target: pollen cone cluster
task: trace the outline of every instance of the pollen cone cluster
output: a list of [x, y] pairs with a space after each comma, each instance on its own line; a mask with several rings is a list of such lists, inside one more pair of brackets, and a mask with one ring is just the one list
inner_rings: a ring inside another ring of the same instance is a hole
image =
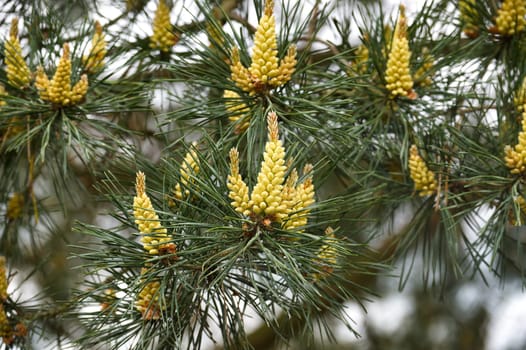
[[233, 48], [231, 60], [231, 79], [235, 82], [238, 87], [252, 95], [266, 91], [276, 87], [282, 86], [290, 80], [295, 70], [296, 62], [296, 47], [293, 45], [289, 47], [286, 55], [280, 62], [278, 58], [278, 47], [277, 42], [275, 17], [273, 13], [273, 0], [267, 0], [265, 7], [264, 13], [259, 22], [254, 39], [254, 45], [250, 67], [244, 67], [240, 61], [239, 52], [237, 48]]
[[218, 46], [218, 44], [222, 44], [224, 40], [220, 32], [215, 25], [217, 25], [216, 23], [212, 23], [208, 22], [205, 29], [210, 43], [210, 47], [213, 48]]
[[232, 205], [236, 211], [257, 220], [268, 219], [272, 222], [279, 222], [283, 228], [293, 230], [306, 225], [308, 211], [307, 207], [314, 203], [314, 188], [310, 174], [312, 166], [308, 165], [304, 171], [306, 174], [304, 182], [297, 183], [298, 177], [296, 170], [292, 170], [290, 174], [286, 179], [287, 166], [285, 160], [285, 150], [279, 138], [277, 115], [271, 111], [268, 116], [268, 139], [266, 143], [260, 170], [257, 177], [257, 182], [249, 196], [249, 189], [239, 173], [239, 154], [236, 148], [230, 150], [230, 167], [231, 171], [228, 177], [227, 186], [230, 191], [229, 196]]
[[71, 63], [69, 46], [66, 42], [63, 46], [63, 53], [60, 59], [55, 73], [52, 79], [50, 81], [41, 66], [37, 70], [35, 81], [35, 85], [39, 91], [39, 95], [42, 100], [47, 101], [59, 106], [67, 106], [76, 105], [82, 102], [84, 99], [88, 89], [88, 80], [86, 74], [82, 75], [79, 81], [72, 87], [71, 84]]
[[[0, 131], [0, 138], [1, 142], [5, 142], [22, 133], [26, 130], [26, 126], [25, 121], [28, 116], [15, 116], [8, 118], [7, 124]], [[22, 206], [19, 207], [17, 206], [19, 198], [15, 198], [16, 196], [11, 197], [7, 203], [6, 218], [10, 219], [14, 218], [14, 214], [18, 213], [15, 208], [21, 209]], [[0, 101], [0, 106], [5, 105], [5, 101]], [[2, 93], [0, 88], [0, 97], [1, 99]], [[10, 208], [15, 209], [13, 212]], [[4, 102], [3, 105], [1, 102]]]
[[5, 268], [6, 261], [4, 257], [0, 255], [0, 336], [5, 343], [6, 339], [9, 339], [12, 329], [3, 305], [7, 298], [8, 297], [7, 290], [8, 285], [6, 273], [6, 266]]
[[227, 186], [230, 191], [229, 193], [229, 197], [232, 201], [231, 204], [237, 212], [241, 213], [247, 216], [252, 212], [249, 209], [249, 191], [248, 187], [242, 178], [239, 172], [239, 154], [237, 148], [232, 148], [229, 153], [230, 161], [230, 173], [228, 176]]
[[11, 25], [10, 34], [4, 45], [4, 51], [7, 79], [8, 83], [13, 87], [21, 89], [28, 86], [31, 80], [31, 73], [22, 56], [22, 51], [18, 37], [18, 18], [13, 18]]
[[332, 272], [337, 263], [337, 252], [332, 242], [336, 239], [334, 231], [330, 226], [325, 231], [324, 243], [319, 250], [317, 254], [317, 259], [321, 267], [321, 272], [314, 274], [314, 280], [319, 280]]
[[228, 118], [230, 121], [236, 125], [235, 130], [236, 133], [241, 133], [245, 131], [250, 125], [249, 121], [250, 117], [248, 114], [249, 110], [245, 103], [240, 100], [242, 98], [236, 92], [229, 90], [225, 90], [223, 97], [225, 101], [225, 106], [230, 115]]
[[217, 10], [213, 10], [211, 14], [213, 16], [207, 22], [205, 28], [209, 42], [209, 47], [222, 56], [220, 48], [221, 49], [224, 47], [225, 39], [223, 34], [221, 30], [222, 22], [221, 18], [223, 14]]
[[83, 57], [83, 62], [85, 66], [85, 70], [90, 73], [96, 72], [100, 70], [104, 67], [104, 59], [107, 53], [105, 36], [102, 30], [101, 24], [97, 20], [95, 23], [95, 32], [92, 39], [92, 44], [91, 49], [88, 55]]
[[160, 305], [160, 281], [153, 281], [147, 283], [142, 289], [137, 297], [135, 304], [136, 309], [140, 312], [144, 320], [156, 320], [160, 319], [161, 312], [165, 307]]
[[410, 62], [411, 52], [409, 48], [409, 43], [407, 37], [407, 26], [404, 7], [400, 5], [399, 17], [395, 29], [390, 50], [389, 53], [385, 75], [386, 87], [389, 91], [392, 98], [400, 96], [406, 96], [410, 97], [414, 94], [412, 90], [413, 86], [413, 81], [410, 72]]
[[526, 201], [522, 195], [520, 195], [515, 198], [514, 199], [515, 204], [519, 206], [519, 211], [517, 217], [514, 210], [510, 210], [509, 216], [509, 220], [511, 224], [515, 226], [524, 225], [525, 221], [524, 220], [526, 213]]
[[[187, 152], [184, 158], [180, 168], [180, 182], [175, 185], [174, 191], [174, 195], [177, 199], [181, 200], [188, 197], [191, 194], [188, 188], [194, 181], [193, 177], [200, 171], [199, 162], [195, 148], [193, 148]], [[192, 146], [195, 147], [195, 144]]]
[[514, 99], [514, 104], [518, 111], [521, 113], [525, 111], [526, 101], [526, 78], [524, 78], [521, 85], [517, 91], [515, 92]]
[[424, 87], [430, 86], [433, 82], [431, 73], [433, 69], [434, 63], [434, 57], [425, 46], [422, 51], [422, 61], [421, 65], [414, 75], [415, 84]]
[[504, 0], [502, 4], [497, 13], [497, 16], [495, 20], [496, 25], [496, 29], [499, 34], [506, 36], [511, 36], [517, 33], [524, 31], [526, 24], [526, 0]]
[[460, 19], [463, 24], [463, 31], [468, 37], [473, 38], [477, 36], [479, 32], [478, 23], [479, 14], [476, 8], [476, 0], [459, 0], [458, 6], [460, 13]]
[[4, 309], [3, 303], [0, 303], [0, 336], [2, 339], [3, 343], [9, 344], [9, 343], [13, 341], [9, 341], [11, 332], [11, 326], [6, 313]]
[[522, 213], [526, 213], [526, 200], [521, 196], [517, 196], [519, 197], [515, 198], [515, 202], [519, 205], [520, 208]]
[[268, 117], [268, 140], [266, 143], [260, 170], [257, 177], [257, 182], [252, 191], [249, 204], [253, 213], [257, 215], [275, 216], [278, 222], [287, 214], [287, 208], [282, 199], [282, 194], [287, 168], [285, 164], [285, 150], [279, 137], [277, 115], [271, 112]]
[[284, 229], [293, 230], [305, 226], [307, 223], [308, 215], [310, 211], [308, 208], [315, 202], [314, 195], [315, 195], [314, 186], [312, 180], [312, 172], [313, 168], [311, 164], [306, 164], [303, 170], [303, 174], [304, 180], [298, 184], [298, 177], [297, 173], [294, 169], [289, 176], [285, 185], [284, 192], [286, 199], [286, 204], [288, 209], [286, 221], [284, 223]]
[[174, 46], [178, 41], [178, 36], [173, 32], [172, 25], [170, 19], [170, 9], [166, 4], [165, 0], [159, 0], [158, 6], [154, 16], [153, 25], [153, 33], [150, 39], [150, 47], [154, 49], [158, 49], [164, 52], [169, 52], [172, 46]]
[[133, 214], [139, 231], [142, 235], [141, 240], [146, 251], [152, 255], [159, 255], [167, 253], [175, 253], [176, 249], [175, 244], [170, 242], [170, 237], [167, 233], [167, 231], [161, 224], [160, 220], [153, 207], [150, 199], [145, 192], [145, 174], [139, 171], [136, 176], [136, 195], [133, 202]]
[[6, 91], [5, 90], [5, 86], [1, 84], [0, 85], [0, 107], [5, 106], [6, 104], [6, 102], [3, 97], [8, 95]]
[[504, 150], [505, 154], [504, 158], [506, 165], [510, 170], [511, 174], [519, 174], [524, 175], [526, 171], [526, 110], [522, 114], [522, 130], [519, 132], [517, 144], [513, 147], [507, 145]]
[[6, 265], [6, 260], [4, 256], [0, 256], [0, 304], [1, 304], [7, 300], [8, 296], [7, 290], [8, 286], [7, 276]]
[[4, 256], [0, 256], [0, 337], [3, 344], [10, 348], [10, 345], [14, 342], [16, 338], [23, 337], [27, 335], [27, 329], [25, 325], [15, 319], [10, 319], [4, 308], [4, 304], [8, 298], [7, 287], [8, 287], [8, 283], [6, 271], [6, 261]]
[[388, 54], [391, 50], [393, 38], [393, 29], [388, 23], [384, 25], [383, 35], [383, 39], [385, 43], [385, 47], [382, 48], [382, 54], [384, 57], [389, 55]]
[[273, 0], [267, 0], [265, 7], [264, 13], [260, 20], [255, 34], [252, 58], [252, 62], [249, 68], [250, 74], [264, 84], [277, 77], [279, 67], [277, 54], [277, 38], [275, 30], [275, 17], [273, 13]]
[[409, 168], [410, 172], [410, 176], [414, 182], [415, 190], [418, 191], [420, 196], [426, 196], [431, 195], [435, 193], [437, 189], [437, 184], [434, 173], [429, 170], [425, 162], [421, 157], [418, 152], [416, 145], [412, 145], [410, 149]]
[[365, 74], [367, 71], [367, 64], [369, 60], [369, 50], [365, 43], [368, 39], [364, 38], [362, 43], [356, 48], [355, 56], [353, 61], [352, 64], [352, 71], [353, 71], [359, 74]]
[[11, 220], [14, 220], [20, 218], [22, 214], [24, 203], [24, 197], [22, 193], [18, 192], [12, 195], [9, 199], [7, 203], [6, 213], [6, 217]]

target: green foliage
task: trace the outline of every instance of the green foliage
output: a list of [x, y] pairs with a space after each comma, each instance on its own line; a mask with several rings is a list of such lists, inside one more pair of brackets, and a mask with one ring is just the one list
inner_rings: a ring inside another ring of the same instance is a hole
[[[344, 306], [350, 300], [360, 305], [375, 293], [376, 282], [392, 266], [400, 270], [400, 289], [417, 273], [426, 286], [445, 295], [451, 282], [492, 272], [503, 278], [505, 272], [524, 279], [523, 241], [516, 227], [525, 222], [525, 172], [512, 173], [504, 148], [521, 144], [523, 106], [514, 103], [525, 76], [525, 32], [504, 37], [492, 23], [499, 10], [494, 1], [477, 1], [468, 16], [461, 16], [457, 2], [430, 1], [408, 16], [409, 63], [414, 85], [407, 95], [393, 98], [386, 87], [386, 71], [398, 14], [366, 2], [338, 1], [330, 3], [275, 0], [278, 61], [284, 61], [291, 45], [297, 45], [296, 63], [290, 80], [280, 86], [264, 85], [253, 72], [246, 76], [256, 87], [253, 94], [245, 92], [232, 73], [232, 50], [238, 47], [241, 64], [249, 68], [254, 50], [265, 46], [253, 37], [265, 7], [264, 1], [189, 1], [173, 2], [171, 28], [179, 40], [169, 53], [152, 49], [143, 23], [151, 24], [157, 2], [128, 1], [113, 5], [122, 13], [112, 18], [104, 17], [102, 2], [85, 2], [75, 8], [62, 2], [51, 8], [39, 2], [9, 1], [0, 17], [3, 49], [8, 37], [10, 20], [17, 15], [24, 23], [19, 29], [24, 59], [35, 79], [39, 65], [52, 80], [65, 42], [71, 46], [71, 80], [74, 85], [86, 73], [89, 91], [79, 104], [62, 106], [49, 103], [34, 80], [23, 89], [11, 84], [4, 68], [0, 70], [0, 80], [5, 88], [0, 109], [0, 202], [5, 203], [0, 238], [0, 254], [6, 256], [11, 268], [54, 283], [41, 284], [51, 304], [50, 311], [12, 299], [3, 302], [9, 319], [26, 325], [30, 334], [16, 337], [15, 343], [28, 347], [36, 336], [70, 341], [87, 350], [103, 345], [116, 349], [200, 348], [211, 339], [230, 349], [257, 347], [258, 341], [246, 329], [247, 318], [254, 316], [286, 344], [296, 338], [308, 343], [334, 338], [332, 322], [337, 319], [355, 333]], [[298, 210], [309, 218], [306, 225], [288, 230], [276, 215], [242, 214], [232, 205], [227, 184], [233, 168], [228, 154], [234, 146], [239, 150], [239, 172], [250, 191], [260, 180], [258, 173], [269, 156], [267, 116], [277, 113], [280, 139], [286, 149], [286, 177], [299, 170], [297, 185], [306, 183], [305, 165], [311, 163], [316, 203]], [[412, 144], [437, 180], [437, 190], [427, 197], [415, 190], [415, 176], [408, 164]], [[90, 54], [95, 14], [101, 21], [107, 52], [102, 70], [90, 71], [82, 57]], [[133, 185], [138, 171], [146, 173], [145, 193], [154, 208], [138, 208], [159, 218], [138, 218]], [[139, 219], [163, 227], [167, 232], [140, 232]], [[168, 239], [154, 247], [162, 253], [150, 254], [144, 246], [145, 239]], [[188, 152], [194, 152], [199, 169], [189, 170]], [[145, 310], [137, 306], [151, 292]], [[81, 277], [71, 280], [73, 266]], [[54, 319], [64, 315], [70, 324]], [[335, 37], [326, 40], [327, 30]]]

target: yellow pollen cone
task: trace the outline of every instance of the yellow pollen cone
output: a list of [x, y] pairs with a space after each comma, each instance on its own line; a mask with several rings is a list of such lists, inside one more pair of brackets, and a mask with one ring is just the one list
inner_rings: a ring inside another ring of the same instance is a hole
[[31, 73], [23, 58], [22, 51], [18, 37], [18, 18], [14, 18], [11, 24], [10, 35], [4, 44], [4, 52], [6, 68], [7, 80], [10, 85], [16, 88], [22, 89], [28, 86], [31, 80]]
[[153, 255], [158, 255], [165, 250], [170, 253], [175, 253], [175, 245], [171, 243], [166, 229], [162, 226], [159, 218], [148, 196], [145, 192], [145, 174], [139, 171], [136, 176], [136, 195], [133, 201], [133, 214], [139, 231], [142, 235], [141, 240], [146, 251]]
[[173, 28], [170, 19], [170, 9], [166, 4], [165, 0], [159, 0], [158, 6], [154, 16], [153, 25], [153, 33], [150, 39], [150, 47], [154, 49], [158, 49], [164, 52], [169, 52], [172, 46], [173, 46], [178, 42], [179, 38], [173, 31]]
[[504, 158], [506, 166], [509, 168], [511, 174], [517, 175], [518, 174], [524, 175], [526, 172], [526, 111], [523, 111], [522, 114], [522, 121], [521, 119], [522, 129], [518, 135], [518, 142], [514, 147], [506, 146], [504, 150], [505, 154]]
[[498, 10], [496, 20], [495, 18], [496, 30], [499, 34], [506, 36], [511, 36], [517, 33], [524, 31], [526, 24], [526, 0], [504, 0]]
[[85, 68], [86, 72], [92, 73], [96, 72], [100, 70], [104, 67], [104, 59], [107, 53], [105, 36], [102, 30], [101, 24], [97, 20], [95, 23], [95, 32], [92, 39], [91, 49], [88, 55], [83, 57], [83, 61]]
[[413, 93], [413, 81], [410, 72], [410, 62], [411, 52], [409, 48], [409, 43], [407, 37], [407, 27], [404, 7], [400, 6], [399, 16], [393, 36], [391, 47], [389, 53], [385, 75], [386, 87], [389, 91], [392, 98], [400, 96], [412, 97]]
[[412, 145], [410, 149], [409, 168], [410, 172], [410, 176], [414, 183], [415, 189], [419, 194], [421, 196], [426, 196], [434, 194], [437, 190], [437, 184], [434, 173], [428, 169], [426, 164], [419, 154], [416, 145]]
[[231, 79], [244, 91], [252, 95], [260, 93], [264, 93], [273, 88], [281, 86], [288, 82], [291, 78], [295, 70], [296, 62], [296, 49], [294, 45], [290, 46], [285, 57], [279, 63], [275, 17], [273, 13], [273, 0], [267, 0], [263, 15], [260, 19], [255, 35], [250, 67], [246, 69], [241, 63], [239, 57], [239, 52], [237, 48], [232, 49], [231, 66]]

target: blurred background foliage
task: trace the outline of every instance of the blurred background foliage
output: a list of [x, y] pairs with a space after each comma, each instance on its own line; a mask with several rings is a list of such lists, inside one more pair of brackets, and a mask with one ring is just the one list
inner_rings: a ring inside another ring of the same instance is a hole
[[[4, 348], [165, 349], [169, 348], [428, 349], [493, 349], [498, 311], [504, 304], [491, 301], [499, 296], [520, 293], [524, 280], [526, 137], [524, 133], [526, 93], [526, 1], [406, 1], [407, 9], [386, 1], [290, 1], [228, 0], [26, 1], [4, 0], [0, 10], [0, 137], [0, 212], [0, 249], [6, 281], [0, 281], [0, 334]], [[265, 146], [269, 142], [267, 116], [275, 111], [289, 169], [298, 169], [300, 185], [313, 181], [316, 195], [302, 230], [289, 229], [273, 216], [240, 215], [230, 203], [227, 180], [232, 171], [232, 147], [238, 149], [240, 173], [250, 189], [256, 187]], [[276, 20], [276, 59], [282, 63], [294, 57], [291, 74], [280, 84], [260, 82], [253, 70], [249, 89], [233, 77], [236, 49], [242, 66], [249, 70], [259, 47], [258, 29], [267, 3]], [[155, 221], [166, 228], [178, 250], [167, 257], [150, 256], [137, 230], [134, 202], [136, 172], [146, 173], [146, 191], [159, 217]], [[134, 301], [153, 282], [159, 282], [160, 320], [137, 308]], [[526, 347], [526, 337], [518, 338], [497, 349], [520, 349]], [[411, 84], [394, 93], [393, 81], [411, 80]], [[159, 15], [164, 5], [168, 23]], [[313, 174], [301, 169], [310, 162]], [[394, 296], [396, 306], [386, 304]]]

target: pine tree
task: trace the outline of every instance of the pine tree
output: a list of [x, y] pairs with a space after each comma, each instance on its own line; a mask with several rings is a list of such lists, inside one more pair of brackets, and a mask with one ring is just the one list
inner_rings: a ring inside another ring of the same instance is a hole
[[[38, 349], [37, 340], [75, 349], [200, 349], [211, 341], [223, 349], [269, 348], [280, 342], [286, 346], [325, 346], [333, 340], [335, 319], [356, 335], [346, 304], [361, 306], [380, 292], [379, 283], [390, 274], [398, 274], [400, 289], [415, 275], [428, 293], [419, 302], [450, 293], [454, 284], [493, 272], [505, 284], [509, 275], [524, 281], [524, 242], [519, 231], [526, 217], [526, 1], [428, 1], [416, 12], [401, 5], [393, 10], [366, 1], [204, 0], [131, 0], [109, 3], [92, 0], [50, 2], [7, 0], [0, 14], [1, 65], [0, 70], [0, 196], [2, 221], [0, 236], [0, 335], [5, 349]], [[36, 283], [38, 291], [29, 303], [18, 296]], [[246, 324], [251, 317], [263, 322], [261, 328], [248, 332]], [[400, 219], [404, 225], [389, 225]]]

